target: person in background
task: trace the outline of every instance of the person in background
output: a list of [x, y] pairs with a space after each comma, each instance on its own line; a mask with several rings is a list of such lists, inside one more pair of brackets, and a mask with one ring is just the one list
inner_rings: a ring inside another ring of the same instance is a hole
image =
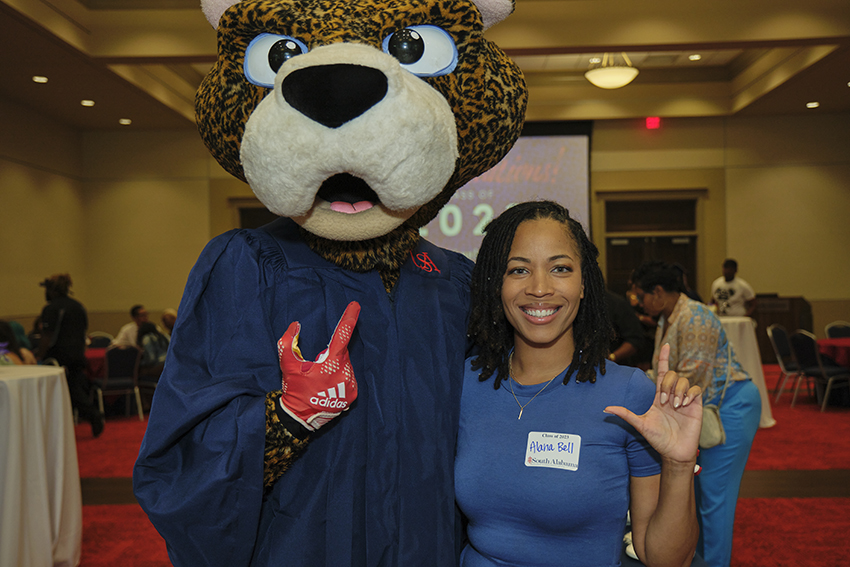
[[155, 377], [158, 379], [163, 369], [169, 345], [169, 339], [164, 334], [160, 332], [155, 324], [151, 322], [144, 322], [139, 327], [137, 341], [137, 345], [142, 351], [142, 355], [139, 372], [142, 375]]
[[683, 293], [693, 300], [701, 303], [705, 303], [698, 292], [690, 287], [688, 281], [688, 272], [680, 263], [671, 263], [671, 266], [679, 272], [680, 276], [680, 282], [682, 287]]
[[641, 354], [648, 360], [651, 355], [651, 344], [647, 339], [642, 325], [635, 312], [624, 297], [606, 290], [606, 301], [609, 318], [616, 336], [610, 344], [608, 359], [622, 365], [637, 366], [638, 361], [643, 358]]
[[20, 322], [12, 320], [8, 322], [12, 329], [17, 339], [20, 346], [29, 350], [32, 351], [34, 350], [29, 338], [23, 326]]
[[717, 306], [717, 314], [723, 316], [744, 316], [751, 317], [756, 308], [756, 298], [755, 293], [751, 285], [741, 278], [737, 277], [738, 263], [733, 259], [726, 259], [722, 265], [723, 275], [712, 282], [711, 291], [711, 303]]
[[466, 363], [455, 466], [456, 501], [468, 521], [468, 541], [459, 560], [462, 567], [508, 565], [608, 566], [621, 564], [626, 516], [630, 510], [634, 548], [645, 566], [680, 566], [691, 563], [698, 535], [693, 480], [702, 415], [700, 390], [672, 372], [664, 373], [657, 387], [639, 369], [620, 366], [607, 360], [611, 331], [606, 310], [604, 281], [597, 263], [598, 252], [578, 222], [559, 204], [542, 201], [514, 205], [489, 224], [472, 275], [469, 335], [478, 350]]
[[78, 410], [79, 417], [91, 423], [93, 436], [98, 437], [104, 429], [104, 417], [92, 401], [89, 380], [85, 374], [86, 362], [85, 352], [88, 323], [86, 311], [82, 304], [69, 296], [72, 281], [68, 274], [57, 274], [46, 279], [39, 284], [45, 288], [45, 296], [48, 303], [41, 312], [42, 335], [39, 345], [38, 359], [42, 360], [52, 357], [65, 367], [72, 407]]
[[4, 364], [12, 364], [23, 365], [38, 364], [34, 355], [28, 348], [21, 345], [20, 340], [15, 332], [14, 328], [10, 322], [0, 320], [0, 357], [4, 357]]
[[148, 321], [148, 313], [143, 305], [138, 304], [131, 307], [130, 314], [133, 321], [124, 325], [112, 341], [112, 346], [136, 346], [138, 341], [138, 331], [141, 324]]
[[169, 339], [173, 331], [173, 328], [176, 322], [177, 315], [177, 311], [172, 308], [168, 308], [163, 311], [161, 318], [162, 326], [162, 331]]
[[[697, 551], [711, 567], [729, 566], [731, 561], [734, 518], [739, 488], [752, 443], [760, 422], [761, 404], [758, 389], [736, 359], [720, 320], [703, 304], [690, 299], [682, 292], [678, 271], [668, 263], [654, 261], [642, 264], [632, 274], [633, 288], [647, 313], [659, 316], [652, 367], [661, 370], [661, 345], [669, 345], [669, 368], [704, 392], [703, 403], [718, 403], [723, 396], [720, 414], [726, 437], [726, 443], [700, 451], [698, 461], [703, 470], [696, 481], [697, 503], [701, 530]], [[729, 383], [723, 395], [728, 373]]]

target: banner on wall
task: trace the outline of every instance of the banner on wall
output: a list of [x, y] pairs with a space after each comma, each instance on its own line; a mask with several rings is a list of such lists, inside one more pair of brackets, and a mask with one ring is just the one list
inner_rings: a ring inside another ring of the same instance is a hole
[[589, 223], [589, 134], [569, 135], [522, 136], [503, 160], [492, 169], [460, 188], [434, 220], [420, 230], [421, 234], [436, 245], [459, 252], [475, 260], [487, 224], [506, 209], [516, 203], [531, 200], [551, 200], [562, 204], [588, 231]]

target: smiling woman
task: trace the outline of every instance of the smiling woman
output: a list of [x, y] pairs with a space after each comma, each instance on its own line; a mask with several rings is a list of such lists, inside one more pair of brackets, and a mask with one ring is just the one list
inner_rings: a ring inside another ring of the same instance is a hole
[[[516, 340], [530, 347], [554, 346], [553, 351], [571, 361], [574, 349], [572, 326], [584, 294], [581, 266], [575, 244], [560, 222], [553, 219], [540, 219], [520, 224], [516, 232], [502, 285], [502, 300], [506, 318], [515, 331]], [[522, 384], [535, 384], [550, 379], [554, 374], [550, 372], [543, 376], [522, 376], [524, 369], [515, 365], [513, 377]]]
[[[471, 281], [473, 311], [468, 332], [479, 353], [466, 361], [455, 469], [456, 500], [467, 519], [468, 542], [460, 560], [463, 567], [499, 565], [563, 565], [568, 556], [571, 566], [619, 566], [627, 511], [631, 513], [634, 549], [647, 566], [687, 565], [693, 556], [698, 534], [693, 487], [693, 474], [702, 415], [700, 390], [672, 372], [662, 372], [657, 388], [641, 371], [607, 362], [610, 329], [605, 306], [605, 290], [595, 247], [577, 222], [557, 203], [543, 201], [518, 204], [488, 225]], [[492, 471], [499, 471], [499, 491], [492, 490]]]

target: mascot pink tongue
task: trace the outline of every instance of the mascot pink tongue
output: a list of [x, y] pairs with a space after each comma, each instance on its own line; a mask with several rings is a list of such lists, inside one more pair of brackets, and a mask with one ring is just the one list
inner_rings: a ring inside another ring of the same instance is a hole
[[210, 152], [226, 171], [249, 184], [261, 202], [281, 218], [262, 228], [232, 230], [213, 239], [202, 252], [189, 277], [134, 474], [134, 494], [165, 541], [174, 566], [234, 565], [267, 566], [439, 566], [456, 564], [458, 549], [453, 469], [469, 304], [470, 260], [421, 239], [419, 232], [466, 182], [493, 167], [509, 150], [521, 132], [528, 93], [520, 70], [482, 34], [511, 13], [513, 2], [477, 0], [202, 0], [202, 10], [218, 34], [218, 59], [196, 94], [197, 128]]
[[351, 214], [364, 211], [369, 209], [373, 206], [371, 202], [367, 201], [362, 201], [354, 203], [348, 203], [340, 201], [334, 201], [330, 207], [332, 211], [338, 212], [346, 214]]

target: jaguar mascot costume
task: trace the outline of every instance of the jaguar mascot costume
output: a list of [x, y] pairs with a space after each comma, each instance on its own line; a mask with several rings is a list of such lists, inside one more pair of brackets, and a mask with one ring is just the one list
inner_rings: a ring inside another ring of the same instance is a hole
[[454, 503], [453, 464], [468, 315], [470, 260], [420, 239], [419, 229], [435, 217], [456, 190], [500, 161], [520, 135], [528, 93], [520, 70], [482, 33], [512, 13], [513, 0], [203, 0], [202, 10], [218, 33], [218, 59], [195, 98], [197, 121], [204, 142], [224, 169], [246, 182], [278, 220], [257, 230], [233, 230], [210, 241], [189, 276], [165, 368], [154, 397], [148, 427], [134, 471], [134, 494], [165, 541], [174, 566], [455, 566], [461, 530]]

